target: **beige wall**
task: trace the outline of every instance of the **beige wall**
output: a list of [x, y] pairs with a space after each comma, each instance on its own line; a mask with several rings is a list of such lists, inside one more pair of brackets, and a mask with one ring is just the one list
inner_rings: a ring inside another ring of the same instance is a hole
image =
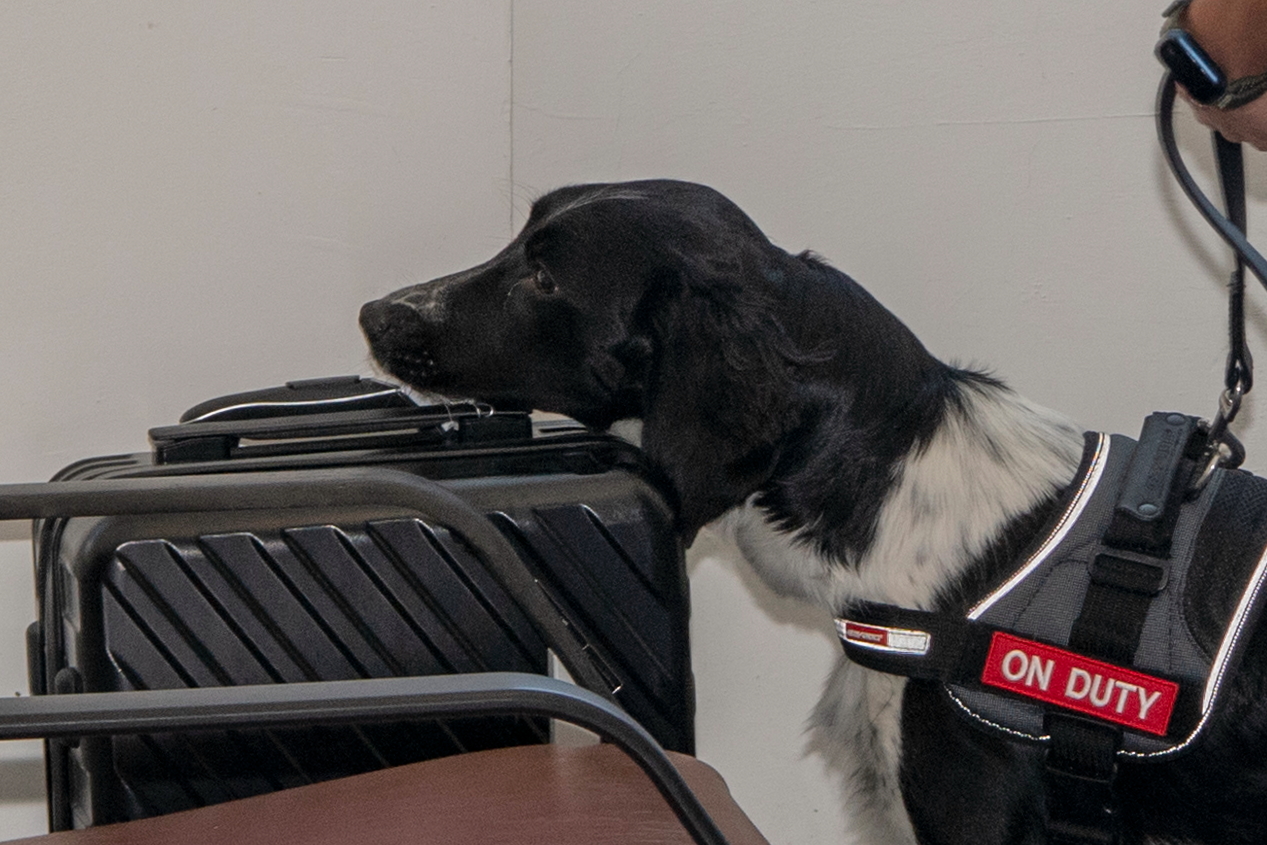
[[[0, 481], [40, 480], [80, 456], [145, 449], [144, 432], [208, 396], [318, 375], [370, 371], [353, 316], [361, 300], [489, 257], [522, 220], [533, 195], [564, 182], [667, 176], [707, 182], [731, 195], [786, 249], [812, 248], [863, 282], [944, 357], [989, 366], [1023, 392], [1094, 427], [1134, 433], [1146, 412], [1162, 408], [1209, 414], [1221, 379], [1224, 253], [1173, 186], [1156, 149], [1151, 116], [1158, 67], [1150, 55], [1163, 2], [779, 2], [544, 0], [185, 3], [11, 0], [0, 7], [0, 356], [4, 369], [0, 424]], [[705, 536], [692, 556], [700, 754], [723, 771], [739, 799], [775, 844], [836, 842], [843, 802], [803, 740], [803, 723], [836, 650], [825, 617], [770, 596], [717, 540]], [[33, 615], [25, 526], [0, 524], [0, 694], [25, 688], [20, 632]], [[32, 746], [0, 747], [0, 839], [39, 830]], [[1267, 210], [1267, 156], [1250, 153], [1253, 222]], [[1200, 175], [1212, 174], [1205, 135], [1185, 119], [1181, 138]], [[1251, 424], [1242, 425], [1253, 469], [1267, 470], [1267, 428]], [[1267, 323], [1256, 288], [1250, 341], [1262, 350]]]

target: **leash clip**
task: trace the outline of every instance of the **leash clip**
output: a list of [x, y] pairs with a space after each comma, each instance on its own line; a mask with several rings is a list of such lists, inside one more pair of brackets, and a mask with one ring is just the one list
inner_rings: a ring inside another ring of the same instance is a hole
[[1247, 390], [1244, 378], [1237, 378], [1232, 386], [1227, 388], [1220, 394], [1218, 410], [1213, 421], [1210, 426], [1208, 437], [1212, 443], [1222, 443], [1228, 435], [1228, 426], [1234, 421], [1240, 410], [1244, 396]]
[[1188, 498], [1194, 498], [1200, 494], [1218, 468], [1235, 469], [1242, 464], [1246, 456], [1244, 445], [1227, 429], [1239, 412], [1244, 395], [1247, 391], [1244, 380], [1238, 378], [1233, 386], [1226, 389], [1220, 395], [1218, 410], [1213, 421], [1209, 422], [1205, 463], [1188, 490]]

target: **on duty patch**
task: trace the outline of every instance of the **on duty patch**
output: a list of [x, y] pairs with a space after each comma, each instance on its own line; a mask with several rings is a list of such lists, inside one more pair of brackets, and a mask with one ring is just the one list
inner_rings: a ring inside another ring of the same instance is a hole
[[1179, 691], [1177, 683], [1097, 660], [1067, 650], [995, 631], [981, 677], [982, 684], [1059, 706], [1128, 728], [1156, 735], [1166, 735]]

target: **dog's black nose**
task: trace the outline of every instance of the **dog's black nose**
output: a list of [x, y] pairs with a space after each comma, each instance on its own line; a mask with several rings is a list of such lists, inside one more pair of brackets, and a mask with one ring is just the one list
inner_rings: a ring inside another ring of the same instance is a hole
[[366, 303], [360, 310], [359, 321], [373, 357], [384, 370], [405, 382], [420, 385], [434, 376], [436, 365], [431, 353], [423, 322], [414, 307], [389, 297]]
[[406, 305], [386, 299], [381, 299], [368, 302], [362, 306], [359, 315], [359, 324], [368, 339], [380, 338], [389, 333], [393, 326], [399, 326], [410, 318], [413, 314], [413, 309]]

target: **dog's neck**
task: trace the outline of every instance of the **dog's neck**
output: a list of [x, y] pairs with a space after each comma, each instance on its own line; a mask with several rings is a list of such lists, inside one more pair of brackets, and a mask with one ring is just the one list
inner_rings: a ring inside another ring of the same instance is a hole
[[[876, 512], [868, 541], [837, 554], [823, 552], [833, 547], [821, 524], [809, 520], [796, 530], [774, 518], [758, 493], [722, 520], [748, 558], [776, 590], [811, 599], [835, 611], [861, 599], [930, 609], [979, 565], [1011, 525], [1024, 520], [1053, 501], [1074, 476], [1082, 453], [1083, 434], [1064, 418], [1029, 403], [994, 381], [962, 381], [956, 401], [949, 401], [935, 430], [887, 467], [892, 479]], [[837, 487], [836, 495], [847, 497], [857, 492]]]

